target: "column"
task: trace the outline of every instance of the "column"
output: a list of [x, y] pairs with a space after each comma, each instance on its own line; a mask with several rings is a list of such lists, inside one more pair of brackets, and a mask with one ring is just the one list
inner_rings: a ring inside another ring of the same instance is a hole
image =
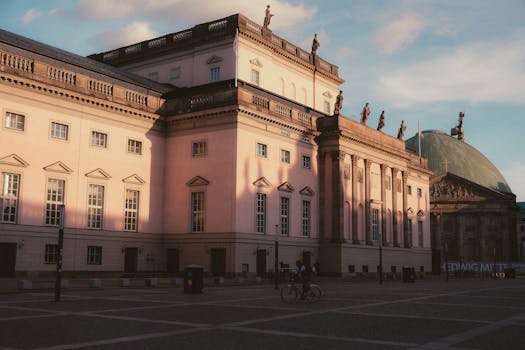
[[351, 155], [352, 167], [351, 177], [352, 185], [352, 240], [354, 244], [359, 244], [358, 235], [358, 214], [357, 193], [358, 171], [357, 165], [359, 158], [357, 155]]
[[372, 162], [368, 159], [365, 159], [365, 230], [366, 244], [372, 244], [371, 229], [370, 201], [371, 197], [371, 177], [370, 170]]
[[[408, 222], [407, 213], [407, 187], [408, 171], [403, 171], [402, 174], [402, 183], [403, 213], [402, 218], [403, 222], [402, 224], [403, 230], [404, 244], [405, 248], [409, 248], [411, 245], [411, 240], [412, 238], [407, 236], [408, 232], [407, 227]], [[416, 224], [417, 226], [417, 221]]]
[[345, 241], [344, 236], [344, 195], [343, 190], [344, 158], [345, 152], [337, 150], [339, 151], [331, 151], [332, 165], [332, 173], [333, 199], [331, 207], [332, 219], [332, 241], [343, 242]]
[[399, 170], [393, 167], [392, 172], [392, 201], [393, 227], [392, 225], [393, 231], [393, 243], [395, 247], [399, 247], [398, 227], [397, 212], [397, 175]]
[[381, 186], [381, 203], [382, 201], [381, 208], [381, 230], [382, 244], [385, 245], [387, 241], [387, 235], [386, 212], [386, 188], [385, 184], [386, 178], [386, 170], [387, 166], [385, 164], [381, 164], [380, 166]]
[[319, 175], [319, 218], [318, 216], [319, 224], [319, 230], [320, 240], [325, 239], [325, 212], [326, 212], [325, 208], [326, 202], [325, 204], [326, 191], [325, 176], [326, 178], [324, 166], [325, 167], [326, 152], [322, 151], [318, 152], [319, 161], [318, 165]]

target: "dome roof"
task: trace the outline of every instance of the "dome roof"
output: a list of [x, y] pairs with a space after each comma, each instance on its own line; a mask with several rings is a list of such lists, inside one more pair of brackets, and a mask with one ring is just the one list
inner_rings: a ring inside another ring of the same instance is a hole
[[[512, 193], [511, 189], [502, 175], [496, 167], [481, 153], [476, 149], [468, 144], [453, 137], [441, 131], [433, 130], [427, 130], [422, 132], [421, 146], [421, 156], [428, 159], [428, 166], [433, 173], [432, 177], [440, 176], [446, 172], [452, 173], [487, 188], [501, 192]], [[405, 141], [407, 148], [412, 150], [418, 153], [418, 139], [417, 135]]]

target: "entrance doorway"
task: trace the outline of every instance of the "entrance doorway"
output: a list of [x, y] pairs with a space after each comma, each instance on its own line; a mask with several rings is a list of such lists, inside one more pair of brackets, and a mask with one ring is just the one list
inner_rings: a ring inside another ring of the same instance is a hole
[[166, 249], [166, 268], [168, 273], [174, 274], [179, 272], [180, 266], [180, 258], [179, 249], [175, 248], [170, 248]]
[[257, 253], [256, 260], [256, 270], [257, 276], [261, 277], [265, 277], [266, 273], [266, 268], [267, 268], [266, 264], [266, 260], [267, 252], [265, 249], [258, 249], [256, 255]]
[[125, 248], [124, 259], [125, 259], [124, 264], [124, 272], [127, 273], [135, 273], [137, 272], [138, 264], [138, 248]]
[[213, 248], [210, 250], [211, 260], [211, 272], [213, 276], [217, 276], [224, 277], [226, 272], [226, 249], [224, 248]]
[[15, 277], [16, 254], [17, 248], [17, 243], [0, 243], [0, 277]]

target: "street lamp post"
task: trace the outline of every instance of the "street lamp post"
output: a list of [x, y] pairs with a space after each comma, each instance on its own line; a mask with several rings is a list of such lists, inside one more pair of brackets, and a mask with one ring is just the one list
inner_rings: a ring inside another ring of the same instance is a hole
[[278, 290], [279, 279], [278, 258], [279, 243], [278, 239], [279, 231], [279, 225], [275, 224], [275, 232], [274, 253], [274, 290]]
[[59, 206], [59, 222], [58, 241], [57, 250], [58, 250], [56, 270], [55, 293], [55, 300], [56, 302], [60, 301], [61, 287], [61, 275], [62, 271], [63, 251], [64, 222], [65, 218], [65, 207], [63, 204]]

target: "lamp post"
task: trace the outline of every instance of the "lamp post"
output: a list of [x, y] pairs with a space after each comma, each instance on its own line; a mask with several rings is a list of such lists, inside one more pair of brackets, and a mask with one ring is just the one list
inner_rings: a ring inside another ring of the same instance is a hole
[[65, 207], [63, 204], [59, 206], [59, 224], [57, 252], [56, 278], [55, 285], [55, 300], [56, 302], [60, 301], [61, 285], [62, 259], [63, 261], [63, 241], [64, 229], [65, 211]]
[[278, 258], [279, 240], [278, 242], [279, 230], [279, 226], [277, 223], [275, 226], [275, 232], [274, 253], [274, 290], [278, 290], [279, 279]]
[[446, 240], [444, 244], [445, 262], [446, 280], [447, 282], [449, 278], [448, 261], [448, 243]]

